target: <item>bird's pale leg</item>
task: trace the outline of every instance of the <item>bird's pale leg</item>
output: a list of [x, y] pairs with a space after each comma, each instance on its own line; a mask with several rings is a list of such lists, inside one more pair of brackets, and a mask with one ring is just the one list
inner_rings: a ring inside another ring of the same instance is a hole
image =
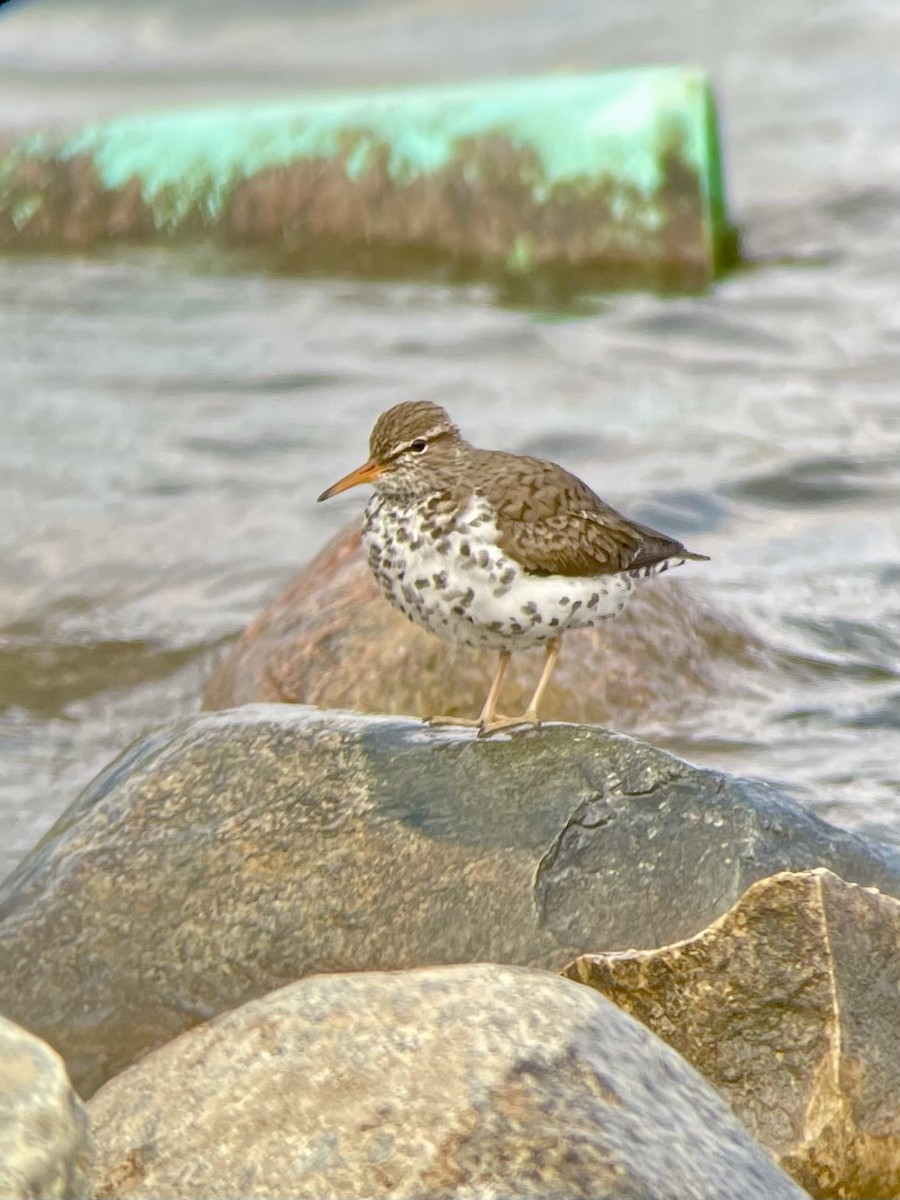
[[433, 725], [447, 725], [467, 727], [476, 727], [483, 730], [496, 719], [509, 720], [509, 718], [495, 718], [495, 709], [511, 659], [511, 651], [502, 648], [499, 652], [499, 659], [497, 669], [486, 700], [479, 718], [473, 719], [437, 716], [427, 718], [426, 723]]
[[548, 641], [545, 661], [541, 676], [526, 710], [522, 719], [539, 724], [538, 710], [544, 694], [560, 656], [562, 645], [562, 638], [553, 638]]
[[525, 712], [520, 717], [494, 717], [490, 720], [486, 720], [487, 704], [482, 715], [483, 724], [480, 733], [489, 734], [512, 726], [531, 724], [537, 727], [540, 723], [538, 712], [541, 700], [557, 663], [561, 650], [561, 637], [548, 640], [544, 666], [539, 680]]

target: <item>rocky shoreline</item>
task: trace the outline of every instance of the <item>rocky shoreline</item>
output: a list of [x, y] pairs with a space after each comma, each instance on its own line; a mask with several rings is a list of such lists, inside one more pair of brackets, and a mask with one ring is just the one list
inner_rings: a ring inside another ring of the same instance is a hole
[[[485, 741], [405, 719], [290, 705], [259, 704], [200, 716], [152, 734], [128, 750], [88, 787], [0, 889], [0, 1012], [55, 1047], [92, 1115], [96, 1196], [732, 1196], [889, 1196], [900, 1194], [900, 1132], [896, 1118], [900, 972], [900, 852], [817, 819], [773, 787], [692, 766], [641, 741], [588, 726], [555, 725]], [[8, 1195], [80, 1195], [86, 1133], [51, 1187], [0, 1173]], [[276, 1135], [291, 1153], [254, 1151]], [[71, 1122], [73, 1092], [58, 1116]], [[0, 1065], [0, 1097], [12, 1087]]]

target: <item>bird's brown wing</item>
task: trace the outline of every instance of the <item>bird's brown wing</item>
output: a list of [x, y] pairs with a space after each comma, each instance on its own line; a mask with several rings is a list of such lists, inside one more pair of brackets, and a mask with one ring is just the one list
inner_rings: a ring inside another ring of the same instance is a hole
[[480, 452], [488, 460], [478, 464], [477, 487], [497, 510], [501, 548], [534, 574], [585, 577], [651, 567], [670, 558], [702, 559], [673, 538], [628, 519], [600, 499], [586, 484], [557, 465], [540, 460], [495, 452]]

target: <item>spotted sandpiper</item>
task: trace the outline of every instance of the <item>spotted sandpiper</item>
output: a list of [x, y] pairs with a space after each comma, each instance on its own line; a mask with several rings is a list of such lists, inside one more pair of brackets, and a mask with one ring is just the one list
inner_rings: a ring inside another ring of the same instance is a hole
[[[539, 706], [560, 653], [562, 636], [570, 630], [592, 626], [621, 612], [636, 582], [687, 560], [707, 561], [707, 556], [691, 552], [675, 539], [631, 521], [601, 500], [586, 484], [557, 464], [536, 458], [476, 448], [464, 440], [444, 409], [430, 402], [404, 402], [381, 414], [371, 434], [369, 460], [322, 493], [319, 502], [362, 483], [371, 483], [375, 490], [366, 508], [363, 541], [371, 569], [385, 596], [413, 622], [453, 643], [498, 649], [499, 664], [479, 718], [431, 717], [430, 723], [472, 726], [484, 735], [518, 725], [539, 725]], [[501, 716], [495, 709], [513, 650], [538, 645], [547, 648], [542, 673], [526, 710], [518, 717]]]

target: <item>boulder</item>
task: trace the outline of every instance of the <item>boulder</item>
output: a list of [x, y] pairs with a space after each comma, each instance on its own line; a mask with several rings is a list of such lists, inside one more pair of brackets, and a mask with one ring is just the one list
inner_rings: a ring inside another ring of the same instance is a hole
[[697, 768], [639, 741], [594, 728], [559, 725], [484, 741], [466, 732], [423, 727], [420, 722], [279, 705], [261, 705], [192, 719], [150, 736], [109, 767], [82, 795], [0, 888], [0, 1011], [42, 1036], [64, 1055], [74, 1084], [86, 1095], [133, 1060], [198, 1022], [308, 974], [489, 960], [559, 970], [578, 954], [598, 948], [654, 947], [698, 932], [732, 905], [752, 881], [778, 871], [826, 865], [844, 877], [900, 894], [900, 851], [827, 825], [770, 787]]
[[900, 1196], [900, 901], [848, 883], [824, 869], [794, 874], [785, 872], [754, 884], [728, 913], [693, 939], [652, 951], [582, 956], [564, 974], [597, 989], [672, 1045], [714, 1085], [749, 1131], [774, 1154], [783, 1167], [816, 1197], [885, 1198]]
[[711, 1087], [641, 1025], [592, 992], [543, 972], [478, 964], [387, 974], [325, 975], [295, 983], [200, 1027], [158, 1050], [102, 1088], [90, 1105], [98, 1145], [97, 1198], [266, 1197], [324, 1200], [478, 1197], [589, 1198], [593, 1200], [799, 1200], [804, 1194], [745, 1133]]
[[[342, 533], [296, 576], [286, 590], [250, 625], [210, 680], [203, 707], [213, 710], [261, 701], [315, 704], [319, 706], [396, 714], [475, 716], [481, 709], [497, 664], [490, 651], [454, 646], [413, 625], [386, 601], [375, 584], [361, 552], [358, 525]], [[733, 692], [737, 665], [746, 673], [759, 650], [750, 635], [693, 602], [680, 581], [668, 575], [642, 583], [619, 618], [605, 622], [602, 628], [567, 633], [559, 664], [546, 694], [544, 714], [558, 720], [604, 724], [650, 736], [663, 727], [671, 732], [727, 688]], [[504, 687], [502, 712], [523, 711], [541, 670], [542, 650], [516, 653]]]
[[6, 1200], [29, 1200], [57, 1198], [80, 1200], [88, 1194], [92, 1144], [86, 1111], [72, 1088], [61, 1059], [50, 1047], [15, 1024], [0, 1017], [0, 1195]]

